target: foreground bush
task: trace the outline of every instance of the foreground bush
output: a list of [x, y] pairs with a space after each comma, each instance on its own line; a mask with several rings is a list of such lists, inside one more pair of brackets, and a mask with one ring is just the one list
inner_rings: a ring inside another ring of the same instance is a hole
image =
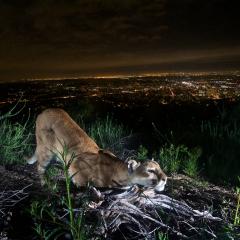
[[201, 154], [201, 149], [197, 148], [191, 149], [191, 150], [187, 147], [183, 145], [180, 145], [176, 146], [172, 144], [168, 145], [167, 145], [160, 149], [159, 154], [155, 154], [155, 156], [157, 160], [160, 164], [163, 170], [169, 173], [176, 173], [183, 172], [189, 176], [194, 177], [196, 177], [198, 173], [198, 160]]
[[86, 239], [87, 231], [84, 221], [85, 209], [85, 205], [88, 200], [88, 198], [81, 197], [81, 207], [75, 208], [74, 201], [71, 191], [71, 180], [73, 176], [69, 176], [69, 168], [76, 156], [72, 154], [69, 161], [67, 163], [68, 150], [66, 146], [63, 146], [63, 152], [56, 152], [56, 157], [60, 162], [60, 166], [64, 174], [66, 191], [64, 195], [59, 192], [58, 185], [55, 183], [53, 184], [49, 181], [47, 185], [51, 193], [50, 198], [51, 201], [48, 199], [38, 201], [38, 200], [32, 202], [29, 211], [34, 224], [34, 230], [36, 235], [41, 239], [57, 239], [62, 238], [67, 239], [82, 240]]
[[240, 154], [240, 115], [239, 113], [240, 107], [236, 107], [237, 111], [227, 112], [223, 109], [224, 110], [219, 111], [219, 115], [217, 118], [210, 121], [203, 121], [201, 125], [202, 142], [203, 150], [203, 162], [205, 163], [204, 167], [206, 171], [206, 175], [213, 181], [219, 181], [228, 183], [231, 182], [237, 183], [240, 172], [240, 160], [239, 162]]
[[131, 134], [131, 132], [125, 129], [123, 125], [118, 123], [114, 121], [111, 117], [108, 116], [104, 119], [99, 119], [92, 123], [88, 129], [87, 130], [88, 133], [90, 137], [94, 139], [94, 140], [101, 148], [106, 149], [110, 149], [114, 151], [115, 153], [119, 153], [123, 151], [124, 149], [125, 138]]
[[22, 111], [23, 107], [19, 110], [14, 113], [13, 114], [13, 110], [17, 107], [18, 103], [10, 110], [10, 111], [5, 114], [0, 116], [0, 164], [4, 165], [6, 164], [23, 163], [24, 161], [23, 162], [24, 155], [29, 155], [29, 152], [30, 154], [32, 147], [31, 149], [30, 139], [32, 135], [29, 130], [29, 123], [28, 119], [26, 120], [24, 124], [17, 123], [13, 123], [10, 121], [12, 117], [17, 115]]

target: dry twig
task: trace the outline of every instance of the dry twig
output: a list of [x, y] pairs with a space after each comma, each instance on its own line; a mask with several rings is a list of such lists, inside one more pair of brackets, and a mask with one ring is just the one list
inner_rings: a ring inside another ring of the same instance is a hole
[[21, 201], [28, 197], [29, 194], [26, 192], [24, 191], [28, 188], [33, 184], [29, 184], [31, 185], [26, 186], [23, 188], [19, 190], [6, 190], [1, 192], [0, 195], [0, 217], [3, 217], [6, 213], [6, 211], [10, 208], [14, 206]]
[[[139, 238], [152, 239], [154, 234], [153, 234], [156, 229], [161, 229], [181, 239], [186, 239], [201, 232], [203, 232], [211, 238], [217, 238], [214, 232], [206, 223], [221, 221], [221, 219], [213, 216], [210, 212], [206, 211], [201, 212], [192, 208], [184, 202], [173, 199], [165, 195], [155, 193], [154, 190], [150, 189], [143, 191], [135, 186], [120, 193], [113, 190], [104, 192], [101, 193], [103, 201], [89, 203], [89, 210], [96, 212], [101, 220], [101, 224], [97, 230], [98, 234], [99, 232], [107, 236], [115, 232], [122, 226], [130, 235]], [[177, 222], [177, 226], [166, 221], [167, 217], [173, 222], [173, 221]], [[96, 196], [99, 196], [99, 191], [96, 190]], [[163, 221], [164, 218], [166, 222]]]

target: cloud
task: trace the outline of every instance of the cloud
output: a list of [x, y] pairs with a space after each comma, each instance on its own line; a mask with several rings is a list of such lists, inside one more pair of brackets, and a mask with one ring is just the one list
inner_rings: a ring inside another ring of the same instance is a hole
[[[24, 75], [43, 72], [92, 71], [110, 68], [118, 69], [136, 66], [148, 69], [153, 65], [160, 69], [168, 64], [176, 64], [203, 61], [208, 62], [206, 58], [217, 59], [212, 57], [211, 51], [216, 52], [220, 49], [224, 49], [223, 59], [227, 54], [228, 61], [240, 41], [240, 19], [236, 5], [232, 0], [204, 0], [200, 1], [190, 0], [94, 0], [12, 0], [0, 0], [0, 75], [4, 72], [14, 74], [20, 73]], [[236, 62], [239, 57], [235, 55]]]
[[44, 44], [52, 44], [77, 45], [83, 48], [87, 46], [95, 47], [108, 46], [127, 46], [132, 44], [152, 42], [156, 37], [160, 35], [167, 29], [163, 20], [164, 8], [164, 0], [153, 1], [149, 4], [147, 0], [122, 0], [124, 1], [113, 0], [99, 1], [101, 0], [86, 1], [70, 1], [66, 0], [60, 1], [47, 0], [43, 1], [10, 1], [10, 3], [5, 0], [0, 9], [0, 40], [8, 42], [21, 42], [33, 44], [41, 43]]
[[54, 46], [60, 45], [61, 47], [74, 46], [84, 49], [88, 47], [99, 49], [113, 50], [124, 49], [150, 49], [169, 48], [200, 45], [205, 46], [209, 44], [230, 44], [239, 42], [240, 38], [240, 19], [235, 1], [231, 0], [204, 0], [200, 1], [190, 0], [120, 0], [103, 0], [37, 0], [33, 1], [27, 0], [0, 0], [1, 5], [0, 12], [0, 43], [12, 43], [16, 45], [19, 43], [32, 44], [46, 44]]

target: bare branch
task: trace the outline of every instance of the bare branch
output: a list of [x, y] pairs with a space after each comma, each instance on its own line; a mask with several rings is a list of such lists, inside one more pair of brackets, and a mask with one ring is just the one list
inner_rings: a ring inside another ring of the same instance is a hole
[[[201, 212], [190, 207], [185, 202], [176, 200], [165, 195], [155, 193], [153, 189], [149, 189], [144, 191], [135, 186], [134, 186], [129, 189], [119, 193], [112, 191], [101, 192], [103, 200], [98, 203], [88, 205], [90, 211], [96, 211], [97, 214], [102, 221], [97, 231], [102, 233], [106, 236], [118, 230], [120, 226], [122, 226], [135, 236], [143, 238], [149, 238], [149, 234], [153, 234], [155, 230], [160, 229], [164, 230], [182, 239], [186, 239], [201, 232], [204, 232], [212, 238], [216, 238], [216, 235], [210, 227], [207, 227], [207, 223], [221, 221], [221, 219], [213, 216], [210, 212], [206, 211]], [[162, 221], [161, 213], [168, 215], [178, 223], [178, 228]], [[200, 224], [202, 221], [204, 224]]]

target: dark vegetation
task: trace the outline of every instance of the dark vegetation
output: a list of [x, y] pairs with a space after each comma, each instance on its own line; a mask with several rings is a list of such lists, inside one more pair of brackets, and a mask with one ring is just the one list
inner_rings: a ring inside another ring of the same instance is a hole
[[[209, 120], [202, 120], [198, 125], [183, 127], [163, 128], [162, 122], [154, 122], [151, 126], [150, 135], [155, 144], [148, 143], [144, 138], [144, 133], [136, 133], [117, 121], [111, 114], [94, 119], [86, 108], [78, 111], [82, 114], [70, 114], [101, 147], [109, 149], [123, 159], [135, 158], [142, 162], [147, 158], [154, 158], [170, 176], [166, 194], [179, 200], [183, 200], [196, 209], [202, 210], [212, 208], [211, 212], [223, 220], [220, 224], [212, 227], [217, 231], [217, 239], [240, 239], [239, 227], [240, 219], [239, 207], [240, 203], [239, 187], [240, 183], [238, 177], [240, 173], [240, 104], [228, 110], [223, 106], [218, 109], [218, 116]], [[91, 188], [84, 189], [81, 194], [71, 185], [67, 170], [68, 166], [62, 164], [61, 169], [52, 166], [48, 171], [48, 190], [42, 190], [34, 168], [25, 165], [24, 156], [30, 156], [34, 148], [34, 121], [35, 117], [22, 108], [24, 104], [18, 103], [11, 110], [0, 115], [0, 201], [0, 238], [7, 239], [19, 239], [20, 234], [26, 234], [24, 239], [99, 239], [104, 237], [96, 234], [96, 230], [100, 220], [87, 213], [87, 206], [92, 201]], [[149, 235], [149, 239], [154, 239], [164, 240], [177, 238], [171, 235], [168, 230], [159, 228]], [[162, 219], [174, 227], [179, 224], [163, 214]], [[212, 239], [198, 233], [193, 239]], [[23, 228], [17, 226], [23, 219], [29, 224]], [[106, 238], [119, 238], [119, 235], [109, 234]], [[225, 187], [217, 187], [209, 182], [217, 183]], [[4, 199], [11, 199], [12, 204], [8, 204]], [[60, 153], [60, 158], [64, 159], [65, 153]], [[122, 237], [121, 233], [125, 229], [121, 229], [117, 232]], [[23, 193], [27, 193], [29, 197], [25, 198]], [[16, 190], [20, 190], [16, 198]], [[29, 187], [22, 191], [25, 186]], [[65, 180], [61, 180], [64, 175]], [[206, 228], [210, 226], [206, 223]]]

